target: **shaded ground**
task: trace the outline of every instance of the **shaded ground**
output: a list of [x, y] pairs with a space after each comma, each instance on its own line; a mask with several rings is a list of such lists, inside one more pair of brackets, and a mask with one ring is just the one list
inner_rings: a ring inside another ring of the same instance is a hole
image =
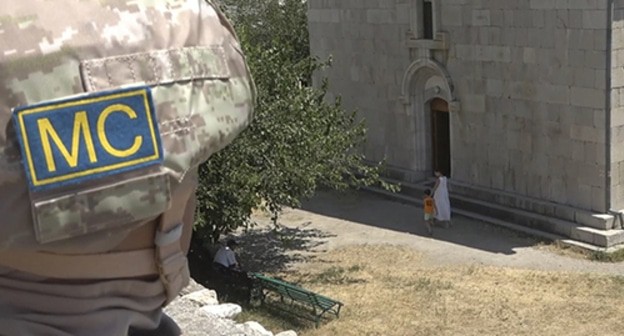
[[[313, 199], [304, 203], [303, 209], [286, 209], [280, 218], [278, 228], [274, 227], [269, 217], [259, 213], [253, 218], [259, 223], [257, 227], [238, 234], [237, 238], [241, 243], [237, 253], [245, 269], [252, 272], [271, 274], [298, 272], [300, 266], [314, 259], [320, 254], [340, 247], [364, 244], [390, 244], [410, 247], [425, 254], [432, 265], [486, 265], [538, 270], [585, 272], [618, 275], [624, 275], [624, 263], [600, 263], [559, 254], [550, 246], [541, 240], [527, 235], [460, 216], [453, 216], [453, 227], [449, 229], [435, 228], [433, 237], [428, 236], [422, 222], [423, 215], [420, 208], [392, 201], [367, 193], [352, 192], [343, 194], [320, 193]], [[201, 280], [210, 278], [207, 273], [212, 260], [202, 260], [195, 256], [190, 258], [193, 276], [200, 282], [209, 286], [209, 282]]]
[[[459, 216], [453, 216], [453, 229], [436, 228], [433, 238], [428, 236], [422, 223], [423, 214], [420, 208], [387, 200], [368, 193], [330, 194], [323, 193], [305, 203], [302, 209], [287, 209], [280, 219], [280, 224], [290, 229], [301, 230], [316, 230], [327, 236], [313, 251], [328, 250], [344, 246], [364, 244], [391, 244], [409, 246], [427, 255], [431, 263], [438, 265], [466, 265], [475, 264], [555, 271], [559, 270], [611, 274], [624, 274], [624, 263], [601, 263], [578, 259], [553, 253], [551, 249], [545, 248], [541, 240], [513, 231]], [[257, 216], [256, 220], [261, 224], [259, 228], [271, 227], [267, 217]]]
[[318, 250], [328, 239], [335, 238], [334, 235], [312, 228], [305, 228], [311, 223], [307, 222], [294, 229], [283, 225], [276, 227], [265, 224], [258, 228], [251, 229], [236, 236], [240, 248], [236, 249], [237, 259], [243, 268], [245, 272], [232, 272], [225, 275], [212, 267], [213, 256], [219, 246], [215, 246], [209, 253], [198, 247], [202, 242], [193, 242], [188, 258], [192, 277], [199, 283], [216, 291], [221, 301], [234, 302], [245, 305], [249, 303], [252, 284], [246, 273], [258, 272], [267, 274], [288, 273], [292, 266], [310, 261], [315, 256], [311, 251]]
[[531, 335], [621, 335], [624, 328], [624, 263], [600, 263], [557, 254], [538, 239], [455, 215], [453, 229], [436, 228], [433, 238], [428, 236], [422, 224], [420, 208], [386, 200], [367, 193], [331, 194], [323, 193], [303, 205], [303, 209], [286, 209], [275, 230], [269, 218], [260, 213], [255, 216], [258, 226], [252, 230], [240, 233], [239, 238], [243, 243], [239, 258], [250, 270], [278, 276], [344, 302], [346, 306], [341, 318], [325, 324], [319, 329], [309, 328], [309, 324], [263, 310], [247, 309], [241, 319], [257, 320], [274, 331], [296, 328], [303, 335]]
[[274, 227], [265, 225], [255, 229], [250, 230], [238, 236], [237, 240], [242, 247], [238, 252], [238, 257], [244, 264], [244, 268], [250, 272], [273, 273], [283, 272], [288, 270], [289, 266], [311, 260], [313, 256], [310, 251], [317, 250], [330, 239], [336, 238], [336, 235], [313, 228], [309, 228], [311, 222], [304, 222], [296, 227], [282, 226], [276, 229]]

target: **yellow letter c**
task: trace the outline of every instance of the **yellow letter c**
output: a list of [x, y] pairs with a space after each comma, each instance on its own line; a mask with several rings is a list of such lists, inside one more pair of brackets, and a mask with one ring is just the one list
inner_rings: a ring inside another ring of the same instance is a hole
[[119, 149], [112, 146], [108, 140], [105, 129], [105, 123], [110, 114], [117, 112], [125, 113], [130, 119], [136, 119], [137, 117], [136, 113], [133, 109], [126, 105], [120, 104], [116, 104], [110, 106], [103, 110], [97, 121], [97, 129], [99, 140], [106, 152], [116, 157], [122, 158], [134, 155], [140, 148], [143, 140], [142, 136], [136, 136], [133, 145], [126, 149]]

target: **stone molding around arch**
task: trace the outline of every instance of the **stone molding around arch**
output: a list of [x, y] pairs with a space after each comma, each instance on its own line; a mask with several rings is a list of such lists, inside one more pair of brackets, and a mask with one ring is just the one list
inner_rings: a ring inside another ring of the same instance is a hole
[[[412, 90], [417, 89], [423, 90], [427, 100], [435, 98], [440, 98], [449, 102], [449, 112], [459, 112], [460, 108], [460, 104], [455, 94], [453, 82], [451, 77], [447, 70], [439, 63], [432, 59], [421, 59], [413, 62], [409, 65], [404, 74], [401, 86], [401, 95], [400, 99], [403, 104], [407, 106], [412, 105]], [[427, 80], [436, 77], [440, 78], [442, 83], [431, 88], [426, 87]], [[422, 88], [416, 88], [412, 87], [414, 82], [418, 82], [423, 83]]]

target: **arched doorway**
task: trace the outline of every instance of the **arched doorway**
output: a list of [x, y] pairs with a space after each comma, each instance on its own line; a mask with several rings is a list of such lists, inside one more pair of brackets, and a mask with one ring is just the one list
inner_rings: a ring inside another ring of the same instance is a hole
[[439, 98], [435, 98], [430, 102], [431, 138], [432, 168], [433, 171], [440, 171], [450, 178], [451, 175], [451, 151], [450, 128], [450, 122], [449, 107], [447, 102]]
[[454, 86], [451, 78], [445, 67], [433, 59], [417, 59], [407, 68], [403, 78], [401, 98], [406, 110], [406, 114], [411, 117], [414, 123], [413, 131], [414, 149], [409, 168], [414, 172], [413, 178], [422, 180], [430, 177], [436, 168], [442, 171], [449, 177], [451, 173], [451, 122], [450, 113], [456, 114], [460, 112], [460, 104], [454, 92]]

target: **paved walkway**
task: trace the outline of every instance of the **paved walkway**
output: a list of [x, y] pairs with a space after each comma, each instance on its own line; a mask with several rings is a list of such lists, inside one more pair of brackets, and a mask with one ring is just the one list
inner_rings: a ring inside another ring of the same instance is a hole
[[518, 233], [463, 217], [454, 216], [453, 227], [449, 229], [435, 228], [433, 237], [428, 236], [422, 223], [423, 214], [420, 208], [383, 199], [369, 193], [352, 193], [344, 195], [321, 193], [312, 200], [305, 203], [302, 209], [286, 209], [279, 222], [288, 228], [300, 230], [313, 230], [323, 233], [322, 243], [315, 249], [329, 249], [347, 245], [388, 243], [410, 246], [427, 255], [431, 263], [444, 265], [455, 264], [477, 264], [529, 269], [624, 275], [624, 263], [600, 263], [559, 255], [539, 246], [539, 240]]

